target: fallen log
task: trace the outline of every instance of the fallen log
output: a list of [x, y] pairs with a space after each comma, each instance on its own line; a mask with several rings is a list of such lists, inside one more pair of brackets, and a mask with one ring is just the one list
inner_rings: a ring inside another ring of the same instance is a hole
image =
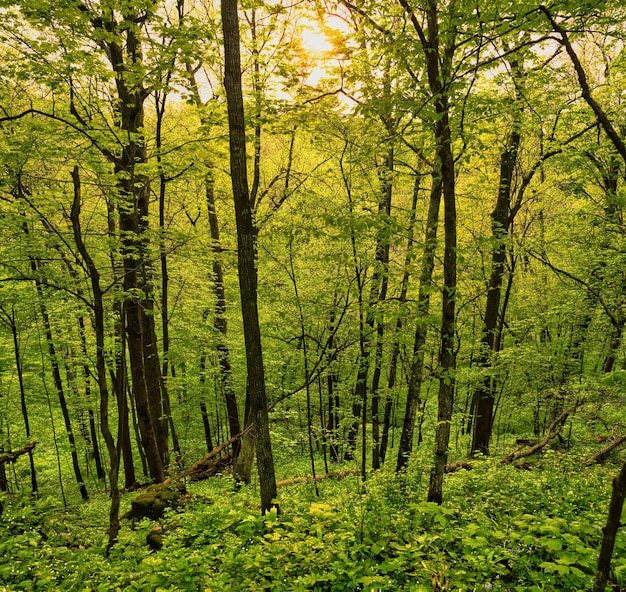
[[38, 442], [34, 441], [21, 448], [13, 451], [10, 451], [1, 456], [0, 457], [0, 464], [11, 463], [15, 463], [18, 457], [25, 454], [34, 449]]
[[449, 474], [457, 471], [461, 469], [470, 470], [473, 468], [473, 464], [469, 462], [465, 461], [460, 461], [458, 462], [450, 463], [446, 465], [445, 469], [445, 473]]
[[[359, 474], [359, 471], [355, 470], [346, 470], [337, 472], [321, 474], [315, 476], [315, 480], [334, 479], [342, 478], [346, 476]], [[278, 481], [276, 484], [277, 487], [282, 487], [302, 483], [313, 482], [314, 478], [311, 476], [307, 476], [303, 477], [299, 477]]]
[[201, 459], [193, 464], [189, 467], [175, 476], [167, 479], [162, 484], [167, 485], [173, 481], [177, 481], [181, 480], [197, 470], [204, 465], [210, 460], [216, 456], [224, 449], [245, 435], [253, 428], [254, 424], [250, 424], [241, 432], [216, 447]]
[[608, 456], [610, 452], [617, 448], [626, 443], [626, 435], [622, 435], [611, 440], [608, 445], [603, 448], [594, 454], [594, 455], [584, 464], [588, 466], [596, 463], [600, 463], [604, 461]]
[[503, 457], [501, 461], [502, 463], [509, 464], [515, 461], [532, 455], [544, 449], [550, 441], [550, 440], [558, 435], [565, 421], [570, 414], [570, 410], [564, 410], [548, 427], [543, 439], [536, 444], [525, 450], [526, 445], [519, 446], [510, 453]]
[[229, 466], [233, 465], [235, 459], [233, 457], [232, 453], [229, 454], [215, 459], [213, 459], [209, 462], [203, 463], [197, 466], [193, 471], [188, 474], [188, 478], [192, 481], [198, 481], [207, 479], [225, 471]]

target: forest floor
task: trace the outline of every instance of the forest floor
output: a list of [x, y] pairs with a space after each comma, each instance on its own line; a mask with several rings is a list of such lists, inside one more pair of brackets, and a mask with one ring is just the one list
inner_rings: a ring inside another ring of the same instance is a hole
[[[32, 499], [6, 498], [0, 524], [0, 590], [151, 591], [200, 591], [289, 590], [350, 591], [401, 590], [428, 592], [449, 590], [530, 592], [590, 590], [614, 473], [618, 471], [619, 454], [614, 454], [604, 466], [584, 464], [592, 449], [587, 446], [566, 450], [546, 449], [526, 471], [496, 459], [476, 459], [471, 470], [459, 470], [446, 476], [443, 506], [425, 502], [429, 461], [427, 450], [419, 451], [406, 472], [398, 476], [389, 468], [370, 474], [364, 483], [356, 474], [312, 483], [296, 483], [279, 488], [280, 512], [260, 516], [257, 485], [238, 486], [228, 475], [188, 484], [185, 506], [167, 511], [159, 523], [162, 530], [162, 548], [155, 550], [145, 544], [157, 521], [123, 522], [117, 545], [106, 556], [108, 497], [104, 494], [94, 495], [89, 502], [72, 504], [64, 508], [55, 496]], [[626, 530], [621, 529], [614, 553], [612, 591], [626, 589]], [[306, 462], [290, 456], [290, 464], [279, 458], [283, 478], [307, 474]], [[122, 513], [128, 511], [137, 491], [122, 497]], [[354, 469], [345, 464], [335, 470]]]

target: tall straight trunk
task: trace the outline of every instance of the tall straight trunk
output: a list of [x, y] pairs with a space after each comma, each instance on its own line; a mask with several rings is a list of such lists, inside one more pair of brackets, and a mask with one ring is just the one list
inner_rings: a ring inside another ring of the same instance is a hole
[[[295, 269], [293, 263], [293, 237], [290, 237], [289, 246], [289, 275], [293, 285], [294, 293], [298, 310], [298, 316], [300, 327], [300, 340], [302, 349], [306, 400], [307, 426], [307, 435], [312, 479], [313, 479], [316, 495], [319, 496], [319, 490], [317, 485], [315, 459], [313, 444], [312, 414], [310, 378], [307, 334], [303, 308], [299, 293], [297, 279]], [[322, 411], [320, 408], [320, 415], [322, 416]], [[322, 423], [322, 432], [323, 430], [323, 421]]]
[[[168, 93], [164, 91], [155, 94], [156, 110], [157, 117], [155, 139], [157, 154], [157, 162], [159, 170], [159, 229], [160, 233], [159, 250], [159, 255], [161, 270], [161, 320], [163, 361], [160, 373], [161, 379], [161, 394], [163, 410], [172, 440], [172, 446], [176, 454], [177, 462], [181, 462], [181, 451], [173, 418], [171, 411], [167, 379], [170, 370], [169, 355], [170, 342], [169, 335], [169, 281], [168, 252], [165, 239], [165, 213], [167, 184], [169, 180], [163, 169], [161, 153], [162, 147], [162, 127]], [[156, 343], [156, 333], [153, 337], [153, 342]], [[167, 79], [172, 75], [168, 72]]]
[[250, 411], [246, 421], [254, 424], [254, 433], [261, 494], [261, 507], [263, 512], [270, 509], [276, 496], [276, 483], [270, 435], [257, 298], [256, 244], [257, 234], [253, 219], [253, 211], [250, 199], [247, 176], [245, 124], [241, 74], [239, 26], [236, 0], [221, 0], [221, 7], [225, 62], [224, 81], [228, 110], [231, 176], [237, 231], [239, 281], [246, 353]]
[[[226, 405], [230, 434], [231, 439], [241, 431], [241, 425], [236, 397], [232, 379], [232, 369], [227, 339], [228, 329], [226, 314], [226, 298], [223, 267], [221, 262], [222, 252], [218, 217], [215, 200], [214, 178], [212, 164], [208, 162], [208, 171], [205, 177], [205, 193], [207, 206], [211, 244], [211, 249], [214, 257], [212, 267], [213, 273], [212, 282], [215, 299], [214, 317], [213, 326], [216, 332], [218, 341], [216, 346], [220, 373], [219, 382]], [[200, 94], [194, 71], [188, 62], [186, 68], [191, 86], [192, 95], [195, 105], [201, 113], [204, 106]], [[238, 456], [241, 445], [241, 440], [237, 440], [232, 446], [234, 458]], [[204, 120], [205, 126], [209, 122]]]
[[385, 402], [384, 409], [383, 427], [379, 454], [381, 464], [385, 461], [388, 446], [390, 425], [394, 401], [392, 394], [396, 383], [400, 350], [400, 335], [403, 325], [402, 308], [406, 306], [410, 274], [410, 268], [414, 251], [414, 240], [416, 213], [421, 181], [424, 176], [417, 174], [415, 178], [410, 216], [407, 232], [408, 232], [407, 247], [400, 293], [398, 299], [400, 309], [395, 328], [395, 336], [392, 347], [389, 367], [387, 388], [388, 392]]
[[[390, 146], [385, 161], [385, 165], [381, 175], [382, 194], [380, 198], [379, 216], [382, 229], [379, 233], [376, 255], [377, 264], [381, 267], [380, 287], [377, 296], [378, 305], [384, 305], [387, 297], [389, 269], [390, 235], [389, 224], [390, 220], [393, 191], [393, 176], [395, 163], [394, 148]], [[372, 469], [379, 469], [381, 464], [380, 451], [380, 419], [379, 414], [380, 396], [379, 392], [382, 369], [385, 324], [382, 311], [380, 311], [376, 323], [376, 339], [374, 349], [374, 364], [371, 388], [372, 407], [371, 411], [372, 423]], [[388, 119], [387, 126], [391, 141], [394, 131], [392, 121]]]
[[416, 417], [420, 402], [420, 394], [423, 376], [425, 353], [424, 349], [428, 331], [428, 324], [426, 320], [429, 314], [432, 279], [434, 269], [437, 240], [438, 221], [442, 191], [442, 176], [439, 168], [433, 171], [426, 224], [418, 291], [417, 318], [412, 357], [410, 368], [406, 403], [396, 465], [396, 471], [401, 471], [407, 464], [413, 445], [413, 439]]
[[[213, 449], [213, 442], [211, 430], [208, 413], [205, 401], [201, 399], [200, 404], [200, 408], [207, 450], [210, 453]], [[199, 378], [201, 394], [204, 397], [206, 381], [206, 353], [202, 352], [200, 359], [200, 373]]]
[[[96, 466], [96, 472], [98, 479], [103, 481], [105, 477], [104, 469], [102, 465], [102, 459], [100, 451], [100, 447], [97, 436], [95, 417], [94, 410], [91, 400], [91, 370], [88, 363], [85, 361], [82, 365], [84, 383], [85, 385], [85, 398], [87, 409], [89, 424], [89, 428], [93, 449], [93, 454]], [[85, 320], [81, 314], [78, 318], [81, 347], [81, 352], [85, 360], [88, 360], [88, 353], [85, 330]]]
[[328, 420], [327, 425], [330, 455], [332, 461], [337, 462], [339, 459], [339, 410], [340, 404], [339, 395], [337, 390], [338, 378], [336, 370], [333, 364], [334, 358], [336, 354], [335, 347], [335, 323], [337, 298], [335, 293], [332, 307], [330, 311], [329, 324], [329, 335], [326, 346], [327, 365], [326, 378], [328, 401]]
[[[89, 496], [82, 476], [74, 434], [66, 398], [64, 390], [50, 321], [45, 301], [45, 297], [43, 289], [43, 285], [40, 280], [36, 279], [36, 285], [39, 303], [39, 309], [43, 321], [44, 329], [53, 378], [59, 401], [60, 406], [69, 443], [73, 470], [83, 500], [88, 500]], [[36, 275], [38, 272], [38, 266], [35, 260], [31, 258], [31, 268]]]
[[[114, 319], [113, 328], [113, 349], [111, 366], [110, 370], [112, 386], [116, 401], [119, 415], [118, 436], [118, 444], [124, 469], [124, 487], [128, 489], [135, 485], [137, 481], [135, 472], [129, 422], [130, 421], [128, 399], [128, 384], [126, 350], [126, 334], [122, 300], [119, 293], [115, 293], [112, 306]], [[107, 214], [108, 236], [113, 240], [116, 234], [115, 206], [109, 199], [107, 205]], [[118, 258], [118, 254], [114, 251], [110, 251], [110, 258], [113, 277], [119, 277], [123, 274]], [[139, 446], [140, 454], [142, 451]]]
[[[93, 298], [94, 326], [96, 337], [96, 377], [100, 394], [100, 425], [110, 458], [109, 483], [111, 495], [111, 506], [109, 516], [109, 536], [108, 549], [110, 550], [116, 540], [119, 529], [119, 515], [120, 495], [118, 483], [119, 463], [118, 447], [115, 443], [109, 424], [109, 399], [105, 353], [105, 328], [103, 294], [100, 284], [100, 274], [84, 243], [80, 222], [81, 196], [81, 187], [78, 166], [73, 169], [72, 176], [74, 191], [74, 197], [70, 215], [74, 237], [79, 252], [86, 266], [91, 282]], [[118, 410], [118, 422], [121, 417]]]
[[[213, 267], [213, 284], [215, 299], [214, 321], [213, 325], [218, 337], [217, 351], [220, 374], [219, 375], [220, 386], [225, 400], [231, 439], [241, 431], [237, 402], [232, 377], [232, 369], [230, 359], [230, 353], [227, 341], [226, 297], [224, 283], [224, 276], [221, 261], [221, 248], [219, 225], [215, 204], [214, 183], [211, 172], [206, 177], [206, 197], [208, 212], [211, 241], [211, 247], [214, 254]], [[241, 443], [239, 439], [233, 445], [233, 456], [238, 456]]]
[[[521, 138], [519, 121], [516, 113], [513, 130], [510, 135], [505, 149], [500, 156], [500, 172], [497, 201], [491, 216], [492, 239], [491, 270], [488, 287], [480, 349], [475, 361], [476, 365], [486, 370], [491, 366], [495, 350], [497, 331], [499, 324], [501, 292], [504, 278], [507, 249], [506, 240], [512, 220], [510, 210], [513, 178], [518, 157]], [[473, 394], [472, 406], [474, 410], [472, 452], [478, 452], [488, 455], [493, 421], [495, 394], [490, 373], [486, 372]], [[512, 71], [518, 70], [517, 63], [511, 63]]]
[[441, 505], [443, 497], [443, 480], [448, 453], [455, 383], [455, 353], [454, 349], [455, 329], [456, 277], [456, 209], [454, 159], [452, 151], [452, 142], [448, 116], [448, 99], [443, 89], [439, 87], [435, 102], [437, 113], [440, 118], [435, 124], [438, 158], [441, 164], [444, 210], [444, 282], [442, 304], [441, 345], [439, 360], [439, 383], [437, 425], [435, 433], [435, 462], [431, 472], [427, 500]]
[[[349, 429], [347, 446], [345, 457], [350, 460], [356, 448], [356, 440], [360, 421], [362, 431], [361, 450], [361, 471], [364, 478], [367, 470], [367, 456], [368, 378], [371, 354], [377, 352], [372, 343], [372, 338], [376, 324], [374, 309], [378, 308], [386, 296], [389, 253], [389, 233], [388, 220], [391, 208], [392, 188], [391, 180], [387, 178], [384, 182], [384, 190], [379, 198], [377, 214], [381, 225], [376, 238], [376, 248], [374, 268], [370, 282], [370, 289], [366, 306], [364, 293], [365, 275], [357, 259], [354, 231], [352, 231], [352, 243], [353, 257], [357, 282], [359, 310], [359, 355], [357, 363], [357, 374], [353, 397], [353, 421]], [[377, 338], [381, 345], [381, 359], [378, 364], [379, 370], [376, 380], [376, 386], [380, 379], [380, 365], [382, 361], [382, 342], [384, 327], [381, 321], [378, 325]], [[378, 448], [379, 433], [375, 437], [376, 456], [374, 463], [379, 467]], [[387, 166], [393, 168], [393, 150], [389, 149]], [[378, 394], [375, 403], [376, 427], [378, 431]], [[351, 210], [352, 206], [351, 194], [349, 195]]]
[[[6, 319], [11, 329], [13, 340], [16, 368], [20, 393], [20, 404], [26, 437], [30, 443], [31, 437], [30, 423], [26, 399], [26, 393], [25, 389], [20, 349], [19, 339], [15, 317], [15, 312], [13, 307], [10, 314], [5, 312]], [[38, 492], [38, 485], [36, 472], [34, 462], [33, 450], [31, 448], [28, 453], [29, 459], [31, 478], [31, 490], [34, 495]]]
[[[419, 37], [425, 57], [429, 88], [436, 114], [433, 126], [437, 161], [440, 167], [444, 209], [444, 246], [441, 339], [439, 358], [439, 377], [438, 410], [435, 434], [434, 465], [431, 471], [427, 500], [441, 504], [443, 493], [443, 480], [448, 451], [454, 391], [455, 354], [454, 350], [456, 287], [456, 225], [455, 164], [452, 148], [452, 137], [449, 119], [450, 108], [447, 84], [450, 80], [453, 53], [455, 49], [453, 29], [446, 32], [447, 45], [440, 48], [439, 18], [440, 8], [436, 0], [428, 0], [426, 17], [427, 29], [423, 29], [405, 0], [399, 0], [411, 17], [411, 21]], [[455, 15], [450, 15], [450, 21], [456, 21]]]

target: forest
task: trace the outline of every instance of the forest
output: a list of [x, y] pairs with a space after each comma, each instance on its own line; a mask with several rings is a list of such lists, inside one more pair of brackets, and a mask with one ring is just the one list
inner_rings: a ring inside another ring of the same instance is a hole
[[0, 435], [0, 590], [147, 591], [355, 591], [618, 592], [626, 590], [626, 530], [622, 514], [626, 485], [626, 6], [616, 0], [0, 0]]

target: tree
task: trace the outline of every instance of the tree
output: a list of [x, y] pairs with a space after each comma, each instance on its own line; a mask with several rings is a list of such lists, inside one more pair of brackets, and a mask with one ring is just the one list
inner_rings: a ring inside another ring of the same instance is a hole
[[276, 496], [276, 484], [270, 436], [260, 330], [259, 325], [257, 298], [256, 243], [257, 232], [254, 224], [247, 177], [245, 123], [241, 75], [239, 24], [236, 0], [222, 0], [221, 4], [225, 62], [224, 81], [228, 106], [231, 175], [237, 228], [238, 266], [242, 313], [245, 340], [249, 398], [250, 404], [246, 424], [254, 424], [253, 432], [255, 440], [257, 464], [260, 479], [262, 512], [270, 509]]

